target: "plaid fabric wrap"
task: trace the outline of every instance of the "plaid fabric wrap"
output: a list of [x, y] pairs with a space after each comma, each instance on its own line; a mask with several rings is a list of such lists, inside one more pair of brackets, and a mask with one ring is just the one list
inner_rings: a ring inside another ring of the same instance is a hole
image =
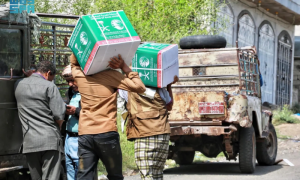
[[143, 180], [162, 180], [163, 178], [163, 171], [166, 160], [168, 155], [170, 134], [164, 134], [162, 135], [157, 135], [143, 138], [139, 138], [135, 139], [135, 160], [138, 168], [140, 172], [141, 178]]

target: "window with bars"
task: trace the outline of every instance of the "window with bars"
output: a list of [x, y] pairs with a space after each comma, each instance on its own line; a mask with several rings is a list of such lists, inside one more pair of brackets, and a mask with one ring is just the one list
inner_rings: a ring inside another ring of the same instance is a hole
[[239, 55], [239, 63], [241, 82], [241, 90], [242, 94], [260, 97], [260, 89], [259, 72], [258, 59], [255, 53], [254, 52], [249, 50], [250, 51], [241, 51]]
[[276, 104], [279, 105], [290, 104], [291, 82], [291, 77], [292, 51], [292, 45], [290, 37], [288, 33], [284, 31], [280, 35], [278, 39], [278, 49], [277, 62], [276, 91]]
[[238, 43], [239, 47], [251, 46], [255, 45], [255, 26], [254, 22], [249, 14], [245, 14], [239, 19], [238, 26], [239, 24], [238, 33]]
[[61, 74], [65, 66], [69, 65], [69, 58], [72, 52], [68, 46], [68, 41], [73, 31], [74, 25], [70, 25], [51, 23], [43, 23], [40, 32], [41, 35], [37, 41], [31, 33], [31, 58], [32, 64], [36, 64], [40, 61], [46, 60], [51, 61], [56, 65], [57, 72], [55, 78], [55, 83], [61, 91], [62, 96], [64, 96], [64, 93], [69, 87], [67, 83]]
[[274, 83], [274, 67], [275, 57], [274, 53], [275, 49], [275, 36], [272, 28], [269, 24], [265, 24], [260, 28], [259, 33], [259, 51], [260, 71], [261, 72], [263, 79], [263, 85], [261, 88], [262, 98], [262, 102], [266, 102], [273, 103], [273, 96], [275, 92]]
[[21, 76], [23, 75], [22, 68], [22, 52], [23, 54], [22, 45], [22, 31], [18, 29], [7, 29], [1, 28], [0, 31], [0, 37], [1, 41], [0, 46], [0, 76], [9, 76], [11, 75], [10, 70], [12, 67], [13, 71], [13, 76]]

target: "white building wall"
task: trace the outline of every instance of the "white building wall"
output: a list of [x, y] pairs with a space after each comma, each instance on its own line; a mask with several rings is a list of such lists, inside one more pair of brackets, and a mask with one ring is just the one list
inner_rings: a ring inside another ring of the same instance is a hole
[[295, 36], [300, 36], [300, 26], [295, 26]]
[[[262, 24], [264, 21], [268, 21], [271, 25], [274, 31], [275, 37], [275, 55], [274, 59], [270, 62], [274, 65], [273, 71], [274, 75], [274, 79], [273, 88], [274, 89], [273, 100], [274, 101], [270, 102], [275, 104], [276, 88], [276, 83], [277, 57], [278, 37], [280, 33], [284, 30], [287, 31], [290, 37], [292, 42], [291, 43], [293, 47], [294, 45], [294, 41], [295, 25], [293, 25], [279, 18], [263, 9], [254, 7], [254, 4], [248, 4], [247, 6], [246, 2], [242, 2], [234, 0], [228, 0], [229, 3], [233, 12], [234, 18], [234, 25], [233, 39], [234, 43], [237, 39], [238, 33], [238, 24], [239, 16], [240, 18], [242, 12], [247, 11], [248, 11], [252, 18], [253, 18], [255, 25], [256, 32], [255, 33], [255, 46], [258, 47], [258, 39], [259, 29]], [[292, 102], [292, 91], [293, 87], [291, 82], [290, 94], [290, 105]], [[293, 73], [291, 73], [291, 81], [292, 83], [293, 81]], [[293, 72], [293, 60], [292, 63], [291, 68], [291, 72]], [[294, 53], [292, 53], [292, 59], [294, 59]]]

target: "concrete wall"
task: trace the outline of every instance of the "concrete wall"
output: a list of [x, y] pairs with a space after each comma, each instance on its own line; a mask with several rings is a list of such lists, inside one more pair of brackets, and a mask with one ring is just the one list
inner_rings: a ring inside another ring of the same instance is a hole
[[[241, 2], [236, 0], [228, 0], [228, 2], [229, 2], [234, 15], [234, 35], [233, 42], [235, 42], [237, 38], [238, 32], [238, 20], [242, 13], [248, 12], [254, 21], [255, 23], [256, 31], [255, 42], [255, 46], [258, 47], [258, 42], [259, 36], [258, 38], [259, 30], [260, 26], [264, 24], [266, 21], [270, 23], [273, 29], [275, 36], [275, 58], [269, 62], [274, 64], [274, 88], [276, 91], [276, 80], [277, 60], [277, 55], [278, 37], [283, 30], [287, 31], [291, 39], [291, 44], [294, 45], [294, 41], [295, 25], [290, 24], [270, 13], [265, 10], [256, 8], [252, 8], [256, 6], [254, 4], [250, 4], [241, 0]], [[293, 92], [292, 94], [293, 87], [291, 83], [290, 101], [290, 105], [293, 98]], [[276, 93], [274, 93], [273, 100], [275, 103], [275, 99]], [[294, 68], [293, 61], [292, 62], [292, 66], [291, 73], [292, 71], [293, 72], [293, 66]], [[291, 78], [291, 82], [293, 82], [293, 73], [292, 74]], [[291, 56], [294, 56], [294, 52], [293, 55]], [[291, 58], [294, 59], [294, 57]]]
[[298, 25], [299, 26], [295, 26], [295, 31], [294, 35], [296, 36], [300, 36], [300, 26]]
[[293, 83], [294, 87], [295, 101], [297, 98], [297, 102], [293, 102], [293, 104], [298, 103], [300, 102], [300, 69], [300, 28], [299, 28], [300, 26], [298, 26], [298, 31], [294, 33], [296, 34], [299, 33], [299, 36], [295, 36], [295, 48], [294, 59], [294, 69], [293, 76], [294, 74], [294, 79]]

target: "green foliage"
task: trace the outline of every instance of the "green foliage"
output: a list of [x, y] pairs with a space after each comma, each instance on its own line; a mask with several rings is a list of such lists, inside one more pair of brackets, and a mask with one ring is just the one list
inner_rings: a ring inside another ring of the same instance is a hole
[[11, 2], [8, 0], [0, 0], [0, 5], [5, 4]]
[[194, 162], [200, 162], [213, 161], [217, 161], [221, 158], [224, 158], [225, 157], [223, 152], [219, 153], [217, 157], [213, 158], [211, 158], [207, 157], [200, 152], [196, 152], [194, 159], [193, 163]]
[[122, 152], [123, 164], [123, 171], [127, 170], [128, 169], [137, 169], [135, 162], [134, 146], [134, 142], [132, 141], [128, 141], [127, 138], [126, 133], [126, 129], [123, 134], [121, 131], [121, 120], [120, 113], [118, 113], [118, 131], [120, 135], [120, 140]]
[[[85, 0], [70, 0], [72, 1], [63, 0], [55, 2], [48, 0], [36, 0], [35, 7], [36, 5], [36, 12], [51, 13], [59, 13], [81, 15], [120, 10], [124, 10], [128, 18], [143, 41], [151, 41], [169, 43], [178, 43], [180, 38], [188, 35], [203, 34], [211, 34], [218, 31], [211, 24], [216, 21], [218, 12], [223, 3], [216, 4], [215, 1], [207, 0], [141, 0], [137, 1], [133, 0], [101, 0], [97, 1]], [[53, 22], [67, 23], [71, 23], [75, 24], [74, 20], [56, 20]], [[47, 21], [54, 19], [43, 19]]]
[[[118, 113], [117, 120], [118, 131], [120, 136], [120, 141], [122, 153], [122, 159], [123, 159], [122, 163], [123, 172], [124, 172], [128, 169], [137, 169], [135, 162], [134, 147], [134, 142], [128, 141], [127, 140], [126, 132], [122, 133], [121, 128], [121, 115], [122, 114]], [[99, 174], [105, 174], [107, 173], [104, 166], [101, 161], [99, 161], [98, 166], [98, 170]]]
[[171, 159], [167, 159], [165, 164], [165, 168], [163, 169], [166, 169], [180, 167], [180, 165], [176, 164], [176, 162], [175, 161]]
[[289, 123], [296, 123], [298, 122], [297, 118], [292, 115], [294, 114], [292, 110], [290, 110], [288, 105], [285, 105], [281, 108], [283, 109], [279, 109], [273, 112], [273, 114], [274, 124]]
[[180, 38], [184, 36], [198, 34], [208, 34], [211, 28], [211, 22], [215, 20], [217, 10], [214, 1], [208, 0], [191, 0], [193, 1], [185, 0], [141, 0], [137, 1], [131, 0], [118, 0], [114, 1], [108, 0], [100, 0], [95, 3], [98, 10], [92, 13], [112, 11], [123, 9], [128, 17], [130, 21], [143, 41], [150, 41], [170, 43], [178, 43]]
[[9, 2], [8, 0], [0, 0], [0, 5], [5, 4]]
[[291, 109], [294, 113], [300, 113], [300, 103], [296, 103], [298, 104], [294, 104]]

